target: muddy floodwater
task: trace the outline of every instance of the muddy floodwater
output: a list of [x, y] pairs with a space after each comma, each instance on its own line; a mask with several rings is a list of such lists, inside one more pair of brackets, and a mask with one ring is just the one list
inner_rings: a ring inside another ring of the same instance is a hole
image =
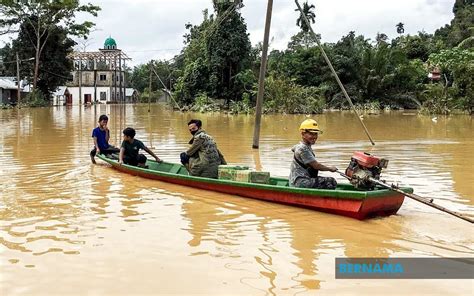
[[[193, 116], [202, 119], [205, 130], [214, 137], [228, 162], [247, 165], [277, 176], [288, 176], [292, 155], [290, 148], [299, 141], [298, 126], [306, 115], [265, 115], [262, 119], [260, 150], [252, 150], [254, 115], [200, 114], [175, 112], [161, 105], [153, 105], [149, 114], [147, 105], [102, 105], [90, 107], [63, 107], [9, 110], [0, 110], [0, 295], [7, 295], [285, 295], [474, 295], [474, 280], [335, 280], [335, 257], [474, 257], [474, 232], [471, 224], [406, 198], [397, 215], [363, 221], [309, 210], [148, 180], [118, 172], [99, 160], [97, 165], [91, 165], [89, 152], [93, 145], [91, 134], [100, 114], [108, 114], [112, 144], [120, 145], [122, 128], [131, 126], [137, 129], [137, 137], [166, 161], [179, 162], [179, 153], [187, 149], [190, 136], [186, 124]], [[365, 114], [363, 119], [376, 144], [372, 147], [354, 114], [346, 112], [331, 112], [314, 116], [324, 131], [314, 147], [318, 160], [345, 170], [353, 151], [366, 151], [389, 159], [388, 168], [383, 171], [382, 178], [394, 183], [411, 186], [418, 195], [434, 198], [435, 202], [449, 209], [474, 217], [474, 119], [469, 116], [431, 117], [401, 112]], [[346, 181], [332, 173], [322, 172], [323, 176], [335, 176], [340, 183]]]

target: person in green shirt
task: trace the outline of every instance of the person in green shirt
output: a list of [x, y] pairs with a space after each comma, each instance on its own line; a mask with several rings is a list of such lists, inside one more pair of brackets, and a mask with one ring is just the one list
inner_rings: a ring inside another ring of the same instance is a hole
[[142, 167], [147, 167], [146, 165], [147, 157], [144, 155], [139, 153], [139, 149], [143, 149], [153, 157], [154, 157], [157, 162], [163, 161], [157, 156], [147, 147], [139, 140], [135, 139], [136, 132], [132, 127], [128, 127], [123, 130], [123, 140], [120, 151], [119, 158], [119, 164], [125, 164]]

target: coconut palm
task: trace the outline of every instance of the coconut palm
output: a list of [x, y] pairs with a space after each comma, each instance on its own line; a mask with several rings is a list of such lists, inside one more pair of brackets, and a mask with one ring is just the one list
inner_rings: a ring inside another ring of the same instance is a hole
[[376, 40], [377, 44], [386, 43], [388, 39], [388, 36], [384, 33], [377, 33], [376, 38]]
[[401, 35], [402, 34], [404, 33], [404, 24], [400, 22], [400, 24], [399, 22], [396, 26], [397, 33]]
[[[309, 22], [314, 24], [315, 22], [316, 15], [315, 14], [312, 10], [316, 8], [313, 4], [309, 5], [306, 1], [304, 4], [303, 2], [303, 14], [301, 14], [299, 16], [297, 20], [296, 25], [300, 27], [303, 32], [308, 32], [309, 28], [304, 19], [303, 15], [304, 14], [305, 15]], [[295, 11], [299, 11], [299, 9], [295, 9]]]

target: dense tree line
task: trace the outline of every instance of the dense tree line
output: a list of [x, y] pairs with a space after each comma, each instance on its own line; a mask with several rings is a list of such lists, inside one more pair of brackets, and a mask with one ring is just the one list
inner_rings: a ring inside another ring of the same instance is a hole
[[[325, 43], [323, 46], [354, 102], [361, 107], [382, 108], [418, 108], [426, 112], [448, 113], [454, 110], [474, 111], [474, 56], [473, 45], [474, 25], [474, 8], [472, 0], [456, 0], [453, 7], [454, 17], [451, 23], [437, 30], [434, 34], [423, 32], [413, 35], [404, 35], [405, 27], [403, 23], [394, 24], [393, 34], [397, 36], [389, 40], [389, 34], [380, 33], [372, 40], [353, 31], [344, 36], [337, 43]], [[172, 62], [154, 62], [165, 77], [172, 77], [167, 80], [182, 104], [193, 106], [195, 110], [205, 110], [216, 107], [216, 101], [225, 102], [224, 106], [236, 112], [250, 112], [255, 103], [258, 72], [260, 64], [260, 44], [251, 48], [245, 23], [238, 9], [243, 5], [242, 0], [237, 4], [230, 1], [214, 1], [214, 15], [204, 11], [203, 21], [198, 25], [187, 24], [188, 33], [184, 37], [185, 48]], [[265, 96], [265, 111], [270, 112], [288, 112], [293, 113], [320, 112], [325, 108], [348, 108], [347, 104], [318, 47], [301, 16], [295, 22], [302, 29], [289, 41], [287, 49], [272, 51], [269, 56]], [[135, 86], [141, 90], [146, 89], [147, 65], [135, 67], [134, 76]], [[313, 24], [316, 17], [315, 6], [303, 2], [303, 12]], [[441, 72], [441, 80], [429, 80], [428, 73], [439, 68]]]
[[[323, 46], [352, 99], [360, 108], [417, 108], [423, 111], [448, 114], [456, 109], [474, 113], [474, 9], [473, 0], [455, 0], [453, 8], [454, 17], [451, 22], [433, 33], [421, 32], [415, 35], [404, 35], [405, 27], [403, 23], [394, 24], [393, 37], [381, 32], [372, 40], [353, 31], [349, 32], [336, 43], [324, 43]], [[157, 96], [156, 90], [167, 88], [172, 90], [179, 103], [194, 110], [203, 111], [217, 109], [223, 107], [235, 112], [252, 112], [256, 99], [258, 71], [260, 66], [261, 44], [251, 46], [245, 21], [240, 12], [243, 1], [213, 0], [214, 12], [203, 11], [203, 21], [198, 25], [187, 24], [183, 50], [172, 61], [152, 61], [135, 67], [130, 75], [130, 83], [142, 93], [142, 99]], [[70, 36], [86, 37], [93, 25], [91, 22], [75, 23], [74, 16], [76, 12], [87, 12], [95, 16], [100, 8], [92, 5], [80, 5], [78, 0], [64, 1], [3, 1], [0, 5], [0, 33], [18, 32], [18, 38], [0, 50], [3, 61], [13, 61], [17, 52], [22, 60], [35, 59], [20, 66], [21, 77], [33, 82], [34, 88], [44, 102], [57, 87], [65, 83], [72, 67], [66, 57], [74, 44]], [[290, 39], [286, 49], [272, 51], [269, 56], [265, 92], [265, 112], [310, 113], [322, 112], [323, 108], [349, 108], [316, 43], [320, 36], [313, 36], [301, 15], [294, 22], [302, 29]], [[317, 16], [314, 5], [303, 3], [303, 13], [313, 24]], [[0, 66], [1, 75], [15, 76], [16, 65], [11, 62]], [[428, 79], [428, 72], [441, 72], [440, 79]]]

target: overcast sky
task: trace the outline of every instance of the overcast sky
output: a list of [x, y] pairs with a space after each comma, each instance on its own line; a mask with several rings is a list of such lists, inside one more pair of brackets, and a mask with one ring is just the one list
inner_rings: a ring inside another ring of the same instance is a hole
[[[123, 50], [133, 59], [132, 64], [143, 63], [151, 59], [169, 59], [180, 52], [183, 46], [183, 35], [186, 31], [184, 27], [185, 23], [199, 24], [202, 20], [202, 10], [208, 8], [210, 13], [213, 13], [212, 0], [88, 0], [102, 8], [97, 18], [87, 17], [96, 23], [96, 31], [91, 33], [87, 46], [87, 51], [94, 51], [103, 47], [103, 42], [110, 35], [116, 40], [119, 48]], [[316, 21], [314, 28], [316, 32], [321, 34], [323, 42], [335, 42], [352, 30], [374, 40], [377, 32], [382, 32], [391, 37], [397, 37], [395, 25], [400, 22], [405, 23], [405, 34], [414, 34], [422, 30], [431, 33], [438, 28], [450, 22], [453, 17], [452, 8], [455, 0], [400, 0], [396, 1], [374, 0], [309, 0], [308, 2], [315, 5]], [[271, 33], [271, 49], [284, 49], [292, 36], [300, 29], [295, 25], [298, 14], [295, 10], [296, 6], [294, 0], [274, 0]], [[251, 42], [254, 45], [263, 39], [263, 34], [267, 0], [245, 0], [241, 12], [247, 24]], [[300, 4], [305, 0], [299, 0]]]

